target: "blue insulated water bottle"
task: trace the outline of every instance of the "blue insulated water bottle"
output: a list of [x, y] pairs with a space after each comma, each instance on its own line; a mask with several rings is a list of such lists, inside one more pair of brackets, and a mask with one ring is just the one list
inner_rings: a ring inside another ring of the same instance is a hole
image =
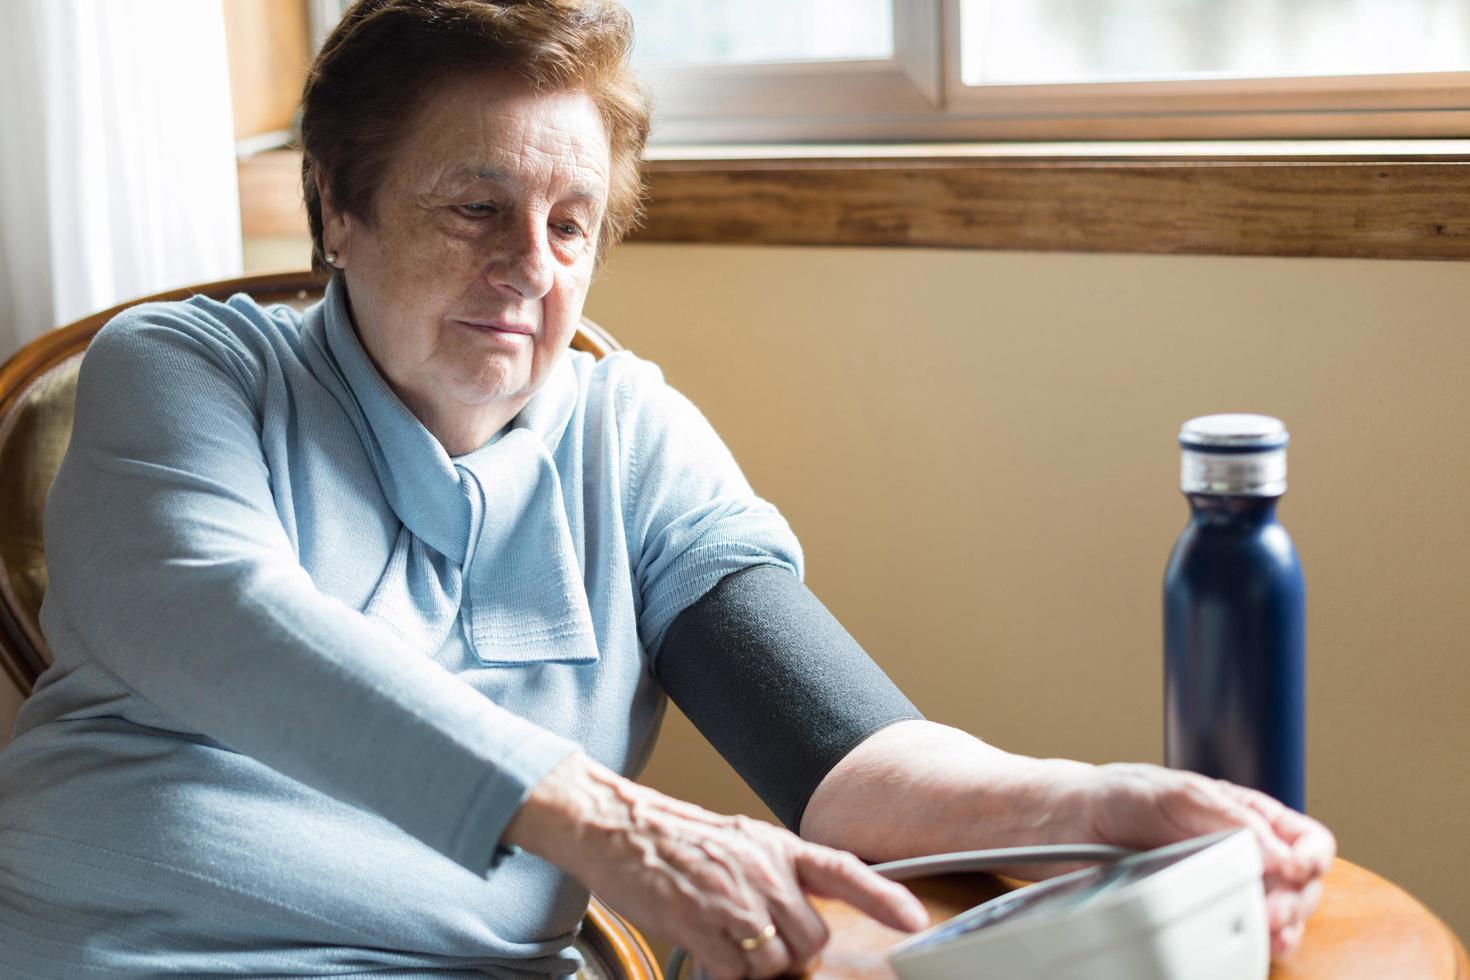
[[1287, 431], [1278, 419], [1259, 415], [1229, 414], [1200, 417], [1185, 423], [1178, 438], [1182, 451], [1181, 486], [1191, 508], [1191, 519], [1174, 546], [1165, 574], [1165, 764], [1259, 789], [1298, 811], [1304, 811], [1305, 719], [1305, 637], [1303, 576], [1291, 539], [1276, 517], [1277, 502], [1285, 491]]

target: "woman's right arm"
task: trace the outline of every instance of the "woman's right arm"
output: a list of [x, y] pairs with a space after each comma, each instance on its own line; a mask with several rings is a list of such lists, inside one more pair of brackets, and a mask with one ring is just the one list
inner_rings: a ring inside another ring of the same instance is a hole
[[308, 786], [379, 815], [479, 875], [492, 868], [505, 825], [536, 782], [578, 746], [498, 706], [358, 611], [319, 590], [300, 562], [278, 514], [261, 445], [260, 404], [279, 383], [258, 311], [190, 303], [142, 306], [123, 314], [100, 332], [82, 363], [72, 441], [48, 501], [44, 528], [51, 580], [42, 621], [53, 641], [81, 649], [164, 716], [144, 723], [201, 733]]
[[386, 818], [479, 875], [492, 866], [497, 844], [522, 845], [566, 870], [649, 930], [686, 946], [715, 976], [770, 975], [794, 962], [782, 939], [745, 953], [737, 943], [774, 920], [800, 953], [821, 944], [821, 926], [802, 898], [803, 890], [840, 897], [897, 926], [915, 926], [922, 916], [908, 892], [877, 877], [852, 856], [803, 842], [784, 830], [742, 818], [719, 816], [637, 785], [588, 760], [573, 743], [506, 711], [348, 605], [320, 591], [300, 563], [276, 509], [261, 443], [260, 405], [276, 379], [249, 312], [211, 303], [134, 307], [99, 333], [83, 362], [72, 441], [48, 502], [45, 531], [51, 579], [44, 619], [50, 632], [81, 648], [180, 730], [200, 733], [309, 786]]
[[[745, 817], [716, 814], [627, 780], [578, 752], [557, 765], [539, 782], [506, 830], [505, 840], [562, 867], [646, 931], [686, 949], [711, 978], [770, 977], [793, 971], [810, 961], [827, 941], [827, 930], [806, 899], [806, 893], [840, 899], [895, 929], [916, 930], [929, 924], [921, 903], [902, 886], [880, 877], [850, 853], [807, 842], [780, 827]], [[758, 935], [768, 925], [776, 925], [776, 936], [755, 950], [742, 950], [739, 939]]]
[[[826, 941], [826, 929], [805, 898], [809, 894], [839, 898], [897, 929], [919, 929], [928, 922], [921, 904], [906, 889], [877, 875], [851, 854], [801, 840], [785, 829], [745, 817], [719, 815], [636, 784], [578, 754], [558, 765], [537, 785], [506, 831], [506, 839], [564, 868], [646, 931], [686, 948], [710, 977], [775, 976], [810, 960]], [[625, 453], [625, 521], [640, 609], [639, 632], [647, 650], [659, 650], [672, 620], [728, 577], [755, 566], [770, 566], [783, 576], [800, 570], [800, 548], [784, 519], [772, 506], [756, 497], [724, 444], [695, 406], [665, 383], [656, 365], [616, 354], [619, 431]], [[772, 924], [776, 935], [756, 949], [742, 950], [739, 939], [755, 937]]]

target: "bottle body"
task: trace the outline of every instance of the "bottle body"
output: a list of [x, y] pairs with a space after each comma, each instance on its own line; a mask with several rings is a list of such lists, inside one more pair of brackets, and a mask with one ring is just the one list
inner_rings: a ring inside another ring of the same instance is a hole
[[1261, 790], [1300, 812], [1305, 806], [1305, 590], [1301, 568], [1289, 535], [1276, 518], [1277, 497], [1188, 492], [1192, 519], [1174, 546], [1165, 575], [1165, 763], [1171, 767], [1191, 770]]

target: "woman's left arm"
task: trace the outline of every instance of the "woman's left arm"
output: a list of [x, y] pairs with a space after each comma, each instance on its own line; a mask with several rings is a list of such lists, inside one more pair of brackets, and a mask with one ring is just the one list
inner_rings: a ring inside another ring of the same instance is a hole
[[[814, 791], [782, 781], [774, 810], [798, 825], [802, 837], [876, 861], [932, 853], [1045, 843], [1110, 843], [1138, 848], [1153, 847], [1235, 826], [1251, 825], [1261, 839], [1275, 954], [1280, 955], [1300, 941], [1301, 923], [1314, 907], [1336, 845], [1327, 829], [1257, 793], [1188, 773], [1143, 765], [1094, 766], [1062, 759], [1039, 760], [1004, 752], [956, 729], [911, 718], [879, 728], [825, 769]], [[801, 549], [779, 512], [754, 494], [722, 442], [696, 408], [666, 384], [656, 367], [626, 354], [604, 361], [620, 370], [618, 426], [628, 456], [623, 493], [630, 553], [641, 601], [638, 630], [647, 650], [659, 651], [676, 618], [750, 565], [779, 565], [801, 578]], [[727, 699], [737, 679], [753, 690], [783, 691], [788, 680], [831, 678], [836, 670], [802, 671], [799, 654], [810, 651], [785, 628], [778, 630], [791, 656], [755, 670], [730, 670], [708, 655], [714, 644], [684, 643], [696, 656], [657, 654], [651, 666], [679, 701], [677, 671], [701, 690], [723, 689]], [[725, 726], [775, 766], [790, 767], [791, 746], [759, 739], [763, 725]], [[1065, 865], [1005, 869], [1022, 878], [1044, 878], [1069, 870]], [[746, 619], [764, 620], [772, 609], [746, 610]], [[779, 684], [763, 669], [773, 666], [787, 671]], [[848, 724], [865, 724], [869, 717], [858, 710]], [[684, 690], [702, 704], [713, 703], [697, 690]], [[890, 719], [903, 715], [885, 698]]]
[[[1336, 853], [1336, 842], [1328, 828], [1259, 792], [1189, 772], [1145, 764], [1120, 763], [1097, 766], [1065, 759], [1038, 759], [1005, 752], [962, 731], [926, 721], [904, 721], [882, 729], [861, 743], [826, 775], [812, 795], [801, 820], [801, 836], [825, 845], [849, 850], [870, 861], [985, 848], [1067, 843], [1101, 843], [1146, 849], [1241, 825], [1253, 830], [1262, 853], [1273, 956], [1284, 956], [1299, 944], [1305, 923], [1320, 898], [1321, 881]], [[1048, 865], [1006, 867], [1005, 874], [1029, 880], [1050, 877], [1085, 865]]]

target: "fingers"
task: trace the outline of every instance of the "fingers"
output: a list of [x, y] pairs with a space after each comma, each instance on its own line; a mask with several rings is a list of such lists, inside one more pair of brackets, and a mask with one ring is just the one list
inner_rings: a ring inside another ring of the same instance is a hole
[[[1279, 843], [1286, 853], [1273, 860], [1267, 857], [1268, 847], [1263, 846], [1267, 916], [1271, 937], [1271, 957], [1282, 958], [1298, 948], [1305, 934], [1306, 923], [1319, 904], [1323, 889], [1322, 877], [1330, 869], [1336, 854], [1336, 838], [1319, 822], [1286, 806], [1267, 794], [1222, 780], [1213, 780], [1215, 786], [1228, 797], [1259, 818], [1270, 837]], [[1272, 841], [1261, 836], [1261, 830], [1252, 823], [1258, 839], [1269, 845]]]
[[1265, 879], [1267, 922], [1271, 937], [1272, 957], [1285, 956], [1299, 945], [1304, 935], [1307, 922], [1317, 907], [1322, 894], [1323, 882], [1317, 879], [1300, 888], [1288, 884], [1278, 876], [1269, 876]]
[[751, 927], [741, 939], [751, 939], [745, 954], [753, 976], [771, 976], [806, 966], [828, 942], [829, 930], [808, 901], [805, 892], [843, 900], [892, 928], [913, 931], [928, 926], [928, 917], [921, 902], [904, 887], [881, 877], [850, 853], [804, 842], [790, 835], [750, 821], [740, 821], [744, 829], [759, 838], [775, 832], [788, 848], [789, 861], [782, 874], [765, 869], [753, 875], [752, 884], [761, 895], [775, 933], [771, 940], [756, 942], [763, 930]]
[[[805, 907], [818, 924], [820, 939], [812, 940], [813, 930], [783, 910], [764, 922], [757, 921], [760, 913], [751, 909], [737, 916], [723, 935], [705, 937], [698, 945], [698, 960], [703, 974], [714, 980], [739, 977], [768, 978], [799, 971], [814, 957], [826, 940], [826, 929], [810, 906]], [[784, 928], [782, 922], [792, 923]]]
[[1285, 925], [1295, 923], [1305, 923], [1315, 911], [1320, 901], [1323, 886], [1321, 880], [1317, 879], [1304, 886], [1298, 887], [1282, 882], [1275, 883], [1267, 882], [1266, 889], [1269, 910], [1270, 903], [1274, 900], [1280, 903], [1284, 909], [1280, 923], [1273, 922], [1273, 925]]
[[1268, 924], [1274, 931], [1292, 924], [1305, 923], [1317, 908], [1322, 894], [1322, 881], [1316, 880], [1300, 888], [1287, 884], [1280, 879], [1269, 876], [1264, 881]]
[[[780, 962], [765, 952], [767, 943], [757, 947], [761, 954], [750, 958], [763, 969], [769, 963], [776, 969], [796, 970], [812, 960], [829, 939], [829, 931], [801, 890], [791, 851], [807, 846], [793, 835], [746, 817], [736, 817], [736, 826], [751, 839], [764, 842], [771, 860], [754, 863], [747, 869], [753, 907], [764, 907], [769, 918], [767, 927], [773, 927], [787, 958]], [[762, 930], [749, 930], [741, 938], [755, 938]]]
[[731, 937], [741, 954], [744, 964], [742, 976], [763, 978], [778, 976], [789, 971], [794, 965], [793, 955], [774, 922], [760, 924], [750, 921], [740, 926], [743, 935]]
[[1299, 893], [1286, 886], [1280, 886], [1274, 891], [1268, 887], [1267, 898], [1267, 916], [1271, 939], [1270, 948], [1272, 958], [1284, 957], [1299, 947], [1304, 936], [1307, 920], [1316, 906], [1321, 890], [1321, 881], [1315, 881]]
[[746, 818], [715, 814], [632, 783], [617, 783], [607, 816], [599, 816], [598, 833], [579, 835], [589, 845], [571, 854], [570, 868], [587, 887], [634, 920], [648, 934], [682, 947], [709, 978], [773, 977], [806, 966], [829, 940], [828, 929], [808, 901], [808, 892], [841, 899], [895, 929], [914, 930], [929, 924], [921, 903], [902, 887], [876, 874], [853, 855], [807, 842], [779, 827]]
[[1289, 848], [1289, 856], [1282, 868], [1283, 876], [1300, 884], [1328, 873], [1336, 854], [1336, 841], [1334, 835], [1321, 823], [1288, 807], [1266, 794], [1221, 780], [1217, 782], [1225, 792], [1262, 816], [1275, 833]]
[[1278, 932], [1273, 932], [1271, 942], [1271, 958], [1284, 958], [1299, 947], [1304, 934], [1304, 924], [1296, 923], [1285, 928]]
[[693, 971], [683, 971], [685, 975], [707, 980], [735, 980], [746, 976], [750, 968], [743, 953], [737, 943], [727, 935], [707, 934], [691, 940], [684, 941], [684, 945], [697, 968]]
[[812, 961], [829, 940], [830, 934], [826, 925], [797, 887], [793, 886], [772, 897], [769, 906], [773, 922], [790, 953], [795, 969], [803, 967]]
[[1300, 921], [1305, 923], [1316, 910], [1320, 902], [1324, 886], [1320, 879], [1316, 879], [1304, 886], [1301, 893], [1301, 898], [1299, 902], [1300, 914]]
[[1243, 826], [1251, 830], [1260, 850], [1264, 873], [1269, 874], [1282, 874], [1291, 857], [1290, 847], [1275, 833], [1265, 816], [1229, 790], [1229, 783], [1187, 772], [1177, 772], [1169, 804], [1165, 809], [1166, 816], [1175, 826], [1181, 838], [1193, 837], [1236, 826]]
[[[771, 923], [756, 923], [756, 913], [752, 912], [731, 921], [725, 931], [704, 931], [677, 941], [684, 947], [698, 971], [684, 974], [706, 980], [742, 980], [749, 977], [763, 978], [779, 976], [793, 969], [795, 961], [778, 933], [770, 931]], [[751, 941], [742, 946], [742, 939]]]
[[1247, 827], [1257, 842], [1261, 854], [1273, 956], [1284, 955], [1300, 943], [1306, 923], [1321, 899], [1323, 876], [1330, 871], [1337, 849], [1335, 837], [1321, 823], [1256, 790], [1193, 773], [1145, 764], [1113, 763], [1099, 768], [1106, 778], [1089, 805], [1087, 820], [1097, 841], [1150, 848], [1232, 827]]
[[1089, 821], [1098, 840], [1146, 849], [1235, 827], [1247, 827], [1257, 842], [1265, 872], [1278, 874], [1291, 859], [1291, 848], [1273, 830], [1267, 817], [1234, 792], [1231, 784], [1191, 772], [1144, 764], [1118, 763], [1100, 767], [1106, 777]]
[[691, 874], [702, 911], [690, 923], [699, 931], [682, 943], [710, 980], [743, 977], [773, 977], [801, 969], [815, 957], [829, 938], [828, 930], [803, 893], [796, 866], [798, 854], [817, 849], [782, 829], [743, 816], [699, 820], [710, 832], [691, 842], [690, 851], [698, 856], [671, 854]]
[[906, 888], [875, 873], [852, 854], [815, 845], [807, 845], [797, 856], [796, 865], [798, 876], [803, 889], [814, 894], [844, 901], [878, 921], [895, 929], [912, 932], [928, 927], [929, 917], [921, 902]]

